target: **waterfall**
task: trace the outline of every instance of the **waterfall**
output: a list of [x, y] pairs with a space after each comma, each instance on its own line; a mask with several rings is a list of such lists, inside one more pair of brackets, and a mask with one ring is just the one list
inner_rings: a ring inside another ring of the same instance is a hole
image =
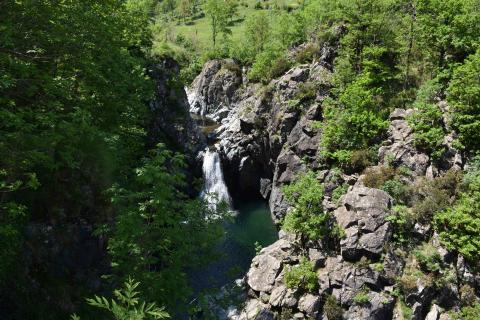
[[216, 150], [211, 150], [207, 147], [204, 154], [203, 163], [203, 167], [204, 185], [203, 189], [201, 193], [201, 197], [206, 200], [209, 204], [211, 208], [215, 208], [217, 204], [222, 201], [226, 202], [230, 207], [231, 203], [231, 199], [227, 187], [225, 183], [223, 174], [219, 155]]
[[207, 112], [205, 104], [201, 98], [198, 98], [196, 91], [192, 88], [193, 89], [189, 89], [188, 87], [184, 87], [185, 91], [187, 95], [187, 99], [190, 107], [190, 113], [196, 114], [200, 115], [205, 116], [206, 112]]

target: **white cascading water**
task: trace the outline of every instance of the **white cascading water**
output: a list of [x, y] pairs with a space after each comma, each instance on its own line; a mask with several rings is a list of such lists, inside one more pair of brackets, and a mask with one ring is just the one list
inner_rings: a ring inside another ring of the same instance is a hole
[[225, 183], [223, 174], [219, 155], [217, 151], [213, 151], [207, 147], [204, 154], [203, 163], [204, 186], [200, 196], [209, 203], [210, 207], [214, 209], [222, 201], [226, 202], [230, 207], [231, 203], [231, 199], [229, 194], [228, 189]]

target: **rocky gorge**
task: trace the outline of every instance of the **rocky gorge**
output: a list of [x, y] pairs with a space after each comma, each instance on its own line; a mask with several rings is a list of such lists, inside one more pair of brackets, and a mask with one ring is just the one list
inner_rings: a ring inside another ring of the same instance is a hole
[[[453, 254], [440, 244], [437, 234], [428, 222], [416, 223], [411, 243], [424, 243], [440, 258], [443, 270], [439, 277], [453, 277], [451, 281], [440, 283], [421, 273], [414, 276], [411, 271], [419, 267], [419, 259], [394, 247], [396, 225], [393, 220], [395, 200], [389, 193], [372, 183], [372, 173], [393, 167], [403, 170], [399, 177], [404, 183], [414, 185], [439, 178], [464, 168], [466, 161], [452, 144], [455, 133], [447, 126], [443, 145], [446, 151], [440, 161], [435, 161], [416, 146], [408, 119], [415, 111], [411, 109], [396, 109], [391, 113], [389, 130], [378, 150], [378, 161], [360, 170], [350, 170], [345, 173], [329, 166], [321, 159], [322, 155], [322, 104], [329, 94], [335, 48], [323, 47], [318, 59], [308, 64], [297, 65], [266, 85], [248, 82], [243, 67], [231, 59], [209, 61], [187, 91], [191, 112], [208, 118], [218, 123], [219, 127], [208, 134], [207, 139], [215, 145], [221, 160], [226, 183], [234, 199], [262, 197], [269, 205], [273, 221], [279, 226], [290, 208], [281, 189], [303, 172], [314, 170], [318, 181], [324, 184], [325, 192], [323, 203], [318, 203], [326, 212], [330, 212], [345, 234], [333, 251], [320, 241], [300, 242], [298, 236], [280, 230], [278, 241], [260, 251], [253, 260], [250, 268], [240, 284], [245, 292], [244, 300], [239, 306], [217, 311], [218, 317], [239, 320], [262, 319], [410, 319], [444, 320], [451, 319], [447, 311], [458, 306], [466, 288], [478, 288], [480, 279], [461, 255]], [[318, 282], [318, 289], [312, 291], [286, 287], [285, 272], [299, 264], [303, 256], [313, 263]], [[346, 192], [338, 199], [334, 194], [334, 190], [343, 185]], [[400, 286], [405, 294], [405, 303], [398, 298]], [[447, 102], [438, 100], [442, 110], [448, 109]]]

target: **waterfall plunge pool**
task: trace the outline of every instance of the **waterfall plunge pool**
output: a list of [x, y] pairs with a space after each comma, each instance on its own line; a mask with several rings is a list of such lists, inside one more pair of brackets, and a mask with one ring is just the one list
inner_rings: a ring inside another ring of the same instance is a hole
[[225, 225], [226, 233], [224, 237], [218, 245], [218, 250], [221, 254], [220, 258], [203, 268], [190, 272], [191, 283], [195, 296], [203, 292], [218, 290], [225, 285], [232, 283], [235, 279], [242, 278], [249, 268], [252, 260], [255, 255], [255, 243], [257, 242], [263, 247], [270, 245], [278, 239], [278, 235], [277, 230], [271, 218], [269, 209], [267, 203], [261, 200], [253, 200], [249, 201], [244, 201], [234, 208], [238, 213], [233, 220]]

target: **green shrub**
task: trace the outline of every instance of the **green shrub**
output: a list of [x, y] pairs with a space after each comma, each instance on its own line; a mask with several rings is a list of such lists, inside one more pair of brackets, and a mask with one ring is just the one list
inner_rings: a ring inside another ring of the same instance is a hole
[[[442, 211], [435, 216], [434, 222], [435, 226], [439, 233], [442, 243], [449, 249], [459, 252], [475, 265], [480, 265], [476, 258], [480, 249], [480, 219], [480, 158], [474, 158], [463, 180], [463, 191], [460, 195], [458, 201], [452, 206], [445, 206]], [[444, 179], [440, 180], [442, 187], [450, 194], [459, 192], [459, 185], [458, 181], [462, 176], [460, 172], [455, 174], [451, 172], [449, 180], [444, 175]]]
[[419, 90], [417, 94], [417, 98], [414, 104], [415, 112], [408, 119], [409, 124], [412, 128], [414, 132], [414, 142], [417, 147], [425, 151], [436, 161], [440, 159], [445, 151], [445, 147], [443, 145], [443, 139], [445, 135], [443, 124], [443, 114], [439, 107], [436, 103], [435, 99], [439, 94], [441, 90], [441, 86], [437, 78], [426, 82]]
[[339, 304], [337, 300], [333, 295], [329, 295], [326, 299], [323, 309], [325, 316], [330, 320], [342, 320], [343, 318], [343, 310]]
[[403, 199], [405, 199], [406, 195], [408, 192], [408, 187], [402, 182], [399, 179], [395, 178], [385, 182], [381, 188], [382, 190], [386, 192], [394, 199], [396, 203], [403, 203]]
[[304, 47], [296, 52], [295, 57], [295, 61], [302, 64], [312, 62], [312, 61], [316, 55], [318, 53], [319, 49], [318, 45], [314, 43], [309, 43]]
[[347, 192], [349, 185], [344, 183], [333, 190], [332, 195], [332, 201], [337, 204], [338, 204], [339, 201], [341, 197], [342, 196], [347, 193]]
[[386, 182], [393, 179], [396, 175], [396, 171], [394, 168], [385, 166], [380, 166], [378, 167], [367, 168], [364, 172], [363, 184], [367, 187], [379, 189], [383, 187]]
[[295, 266], [288, 269], [285, 274], [285, 283], [288, 288], [301, 289], [311, 292], [314, 292], [318, 287], [318, 281], [317, 276], [315, 272], [313, 263], [303, 256], [299, 264]]
[[272, 64], [268, 73], [268, 74], [269, 79], [268, 80], [276, 78], [281, 76], [290, 69], [291, 65], [291, 62], [284, 56], [279, 56], [275, 60], [274, 59]]
[[465, 284], [461, 286], [459, 291], [461, 300], [463, 306], [468, 306], [473, 305], [476, 301], [476, 295], [475, 288], [474, 288], [468, 284]]
[[442, 268], [442, 260], [440, 255], [436, 249], [430, 244], [425, 244], [418, 249], [414, 251], [414, 255], [423, 271], [428, 272], [438, 273]]
[[[139, 293], [136, 289], [141, 284], [130, 279], [128, 279], [124, 284], [124, 288], [114, 291], [114, 295], [115, 299], [108, 300], [104, 297], [94, 296], [96, 297], [87, 299], [88, 304], [95, 307], [106, 310], [117, 320], [128, 320], [167, 319], [171, 318], [164, 308], [159, 307], [154, 303], [147, 303], [140, 300]], [[70, 318], [79, 320], [80, 318], [74, 315]]]
[[441, 241], [449, 250], [453, 250], [459, 252], [469, 260], [478, 265], [478, 252], [480, 252], [480, 192], [475, 192], [471, 194], [463, 194], [454, 206], [447, 208], [435, 216], [435, 225], [439, 233]]
[[445, 146], [443, 145], [443, 141], [445, 134], [443, 127], [442, 112], [436, 104], [426, 103], [416, 104], [417, 111], [410, 117], [409, 122], [414, 132], [414, 144], [431, 156], [434, 161], [440, 160], [445, 151]]
[[359, 172], [370, 166], [375, 165], [373, 164], [377, 162], [377, 148], [374, 147], [372, 148], [358, 150], [351, 151], [350, 164], [351, 167], [354, 171]]
[[450, 315], [452, 316], [453, 320], [476, 320], [480, 319], [478, 318], [480, 314], [480, 303], [476, 302], [478, 303], [473, 304], [475, 305], [463, 307], [459, 312], [451, 313]]
[[253, 81], [260, 81], [264, 83], [268, 83], [272, 79], [282, 75], [289, 69], [291, 65], [284, 55], [283, 51], [281, 48], [274, 46], [269, 46], [263, 51], [257, 55], [255, 60], [249, 73], [248, 74], [249, 79]]
[[362, 291], [356, 294], [353, 299], [356, 304], [361, 305], [369, 304], [370, 298], [368, 294], [368, 290], [362, 290]]
[[390, 221], [393, 226], [393, 238], [394, 242], [400, 245], [406, 245], [412, 243], [411, 231], [412, 232], [415, 222], [414, 218], [409, 208], [403, 205], [395, 205], [393, 208], [393, 214], [387, 217], [387, 221]]
[[316, 98], [317, 91], [317, 87], [319, 87], [313, 82], [304, 82], [306, 83], [301, 83], [299, 84], [297, 93], [295, 95], [295, 99], [302, 101], [312, 100], [312, 99]]
[[468, 58], [463, 65], [458, 66], [454, 71], [452, 79], [448, 88], [448, 101], [453, 107], [453, 113], [452, 125], [459, 135], [460, 147], [472, 154], [474, 154], [480, 150], [480, 107], [480, 79], [478, 75], [480, 74], [480, 48], [476, 53]]
[[329, 214], [323, 212], [322, 204], [324, 192], [323, 186], [316, 178], [314, 172], [310, 172], [299, 176], [293, 183], [283, 188], [287, 202], [294, 207], [287, 213], [282, 226], [288, 231], [298, 233], [312, 240], [318, 240], [330, 233], [330, 224], [331, 218]]
[[458, 195], [462, 179], [462, 172], [455, 170], [449, 170], [447, 173], [434, 179], [424, 179], [416, 185], [412, 187], [412, 193], [416, 195], [413, 199], [412, 208], [416, 220], [422, 223], [430, 223], [434, 214], [443, 210], [452, 205]]

